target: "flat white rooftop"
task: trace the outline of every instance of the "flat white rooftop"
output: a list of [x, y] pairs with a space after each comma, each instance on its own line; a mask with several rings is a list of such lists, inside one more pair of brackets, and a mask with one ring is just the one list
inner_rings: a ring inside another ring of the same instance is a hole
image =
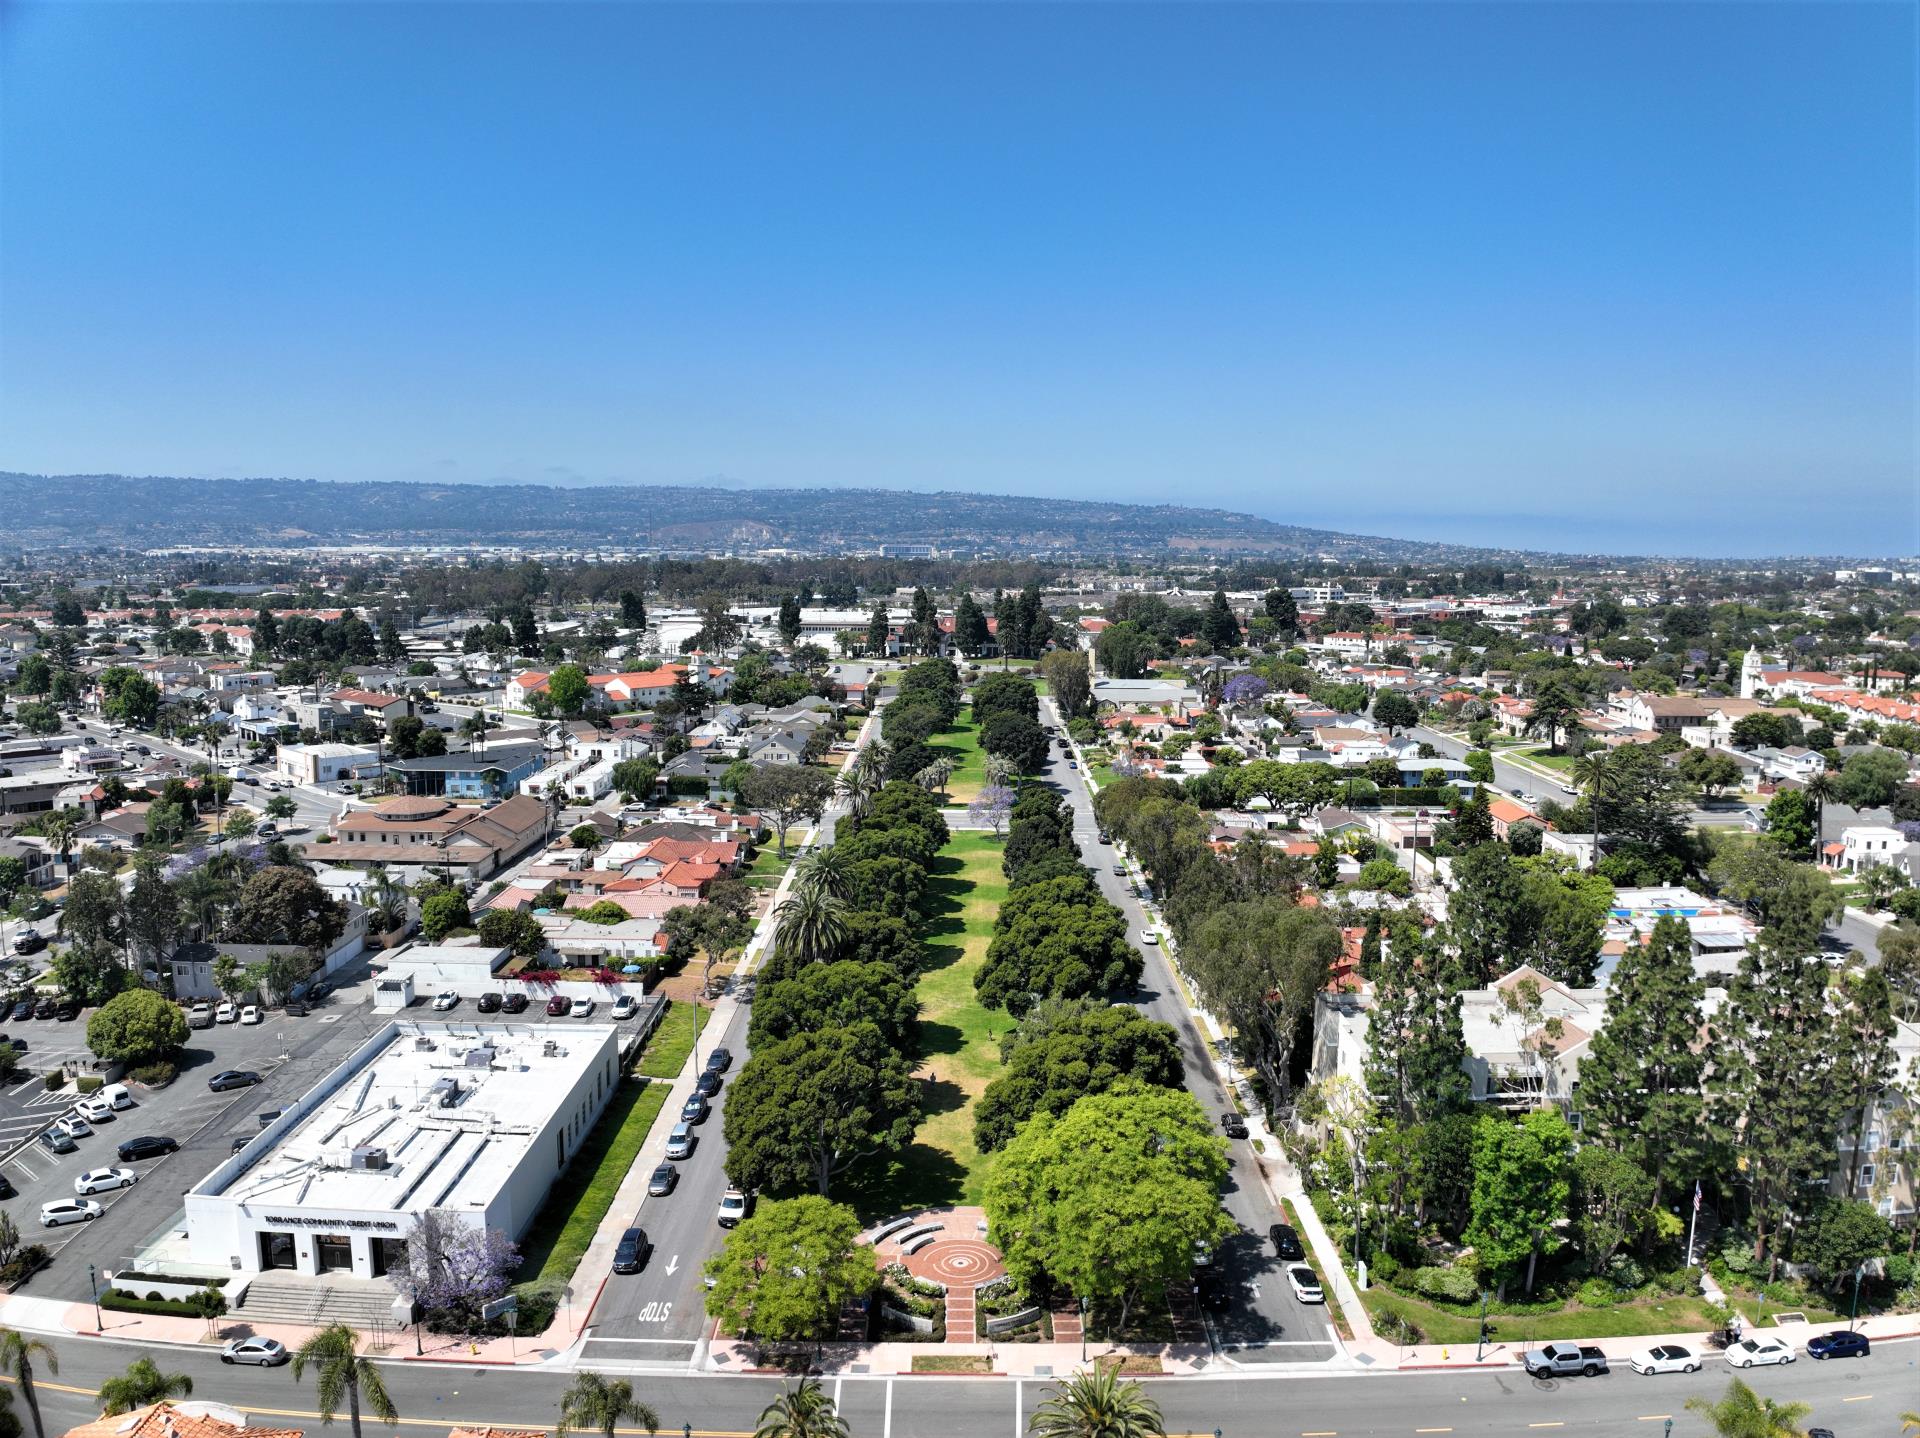
[[328, 1077], [334, 1090], [275, 1141], [257, 1140], [240, 1155], [251, 1160], [223, 1183], [219, 1169], [193, 1191], [240, 1203], [411, 1213], [430, 1208], [485, 1210], [527, 1156], [532, 1143], [587, 1070], [603, 1060], [615, 1033], [612, 1025], [452, 1024], [400, 1021], [390, 1027], [387, 1044], [355, 1068]]

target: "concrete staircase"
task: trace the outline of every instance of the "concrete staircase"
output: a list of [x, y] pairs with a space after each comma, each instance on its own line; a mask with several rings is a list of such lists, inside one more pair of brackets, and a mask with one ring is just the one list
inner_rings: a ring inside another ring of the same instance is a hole
[[277, 1274], [257, 1278], [250, 1283], [244, 1297], [229, 1315], [248, 1322], [321, 1326], [339, 1321], [364, 1333], [392, 1325], [392, 1307], [397, 1295], [388, 1283], [330, 1276], [322, 1278]]

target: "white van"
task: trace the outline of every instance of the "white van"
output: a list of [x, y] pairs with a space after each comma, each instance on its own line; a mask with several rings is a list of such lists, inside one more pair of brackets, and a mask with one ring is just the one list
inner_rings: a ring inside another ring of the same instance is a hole
[[117, 1082], [103, 1086], [97, 1093], [98, 1097], [108, 1102], [115, 1110], [126, 1110], [135, 1107], [135, 1102], [126, 1086]]

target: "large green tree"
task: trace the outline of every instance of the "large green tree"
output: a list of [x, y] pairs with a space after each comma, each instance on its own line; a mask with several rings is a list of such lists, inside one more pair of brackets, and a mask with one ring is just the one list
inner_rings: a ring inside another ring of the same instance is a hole
[[753, 1050], [798, 1034], [844, 1028], [865, 1020], [878, 1027], [891, 1048], [909, 1050], [919, 1008], [908, 977], [886, 964], [838, 961], [806, 966], [791, 976], [763, 986], [754, 997], [749, 1043]]
[[1283, 895], [1269, 895], [1217, 907], [1189, 931], [1182, 952], [1183, 965], [1209, 1005], [1233, 1024], [1242, 1054], [1262, 1075], [1272, 1096], [1282, 1100], [1292, 1089], [1292, 1057], [1317, 995], [1324, 988], [1343, 947], [1339, 928], [1323, 909], [1298, 907]]
[[826, 1196], [834, 1177], [855, 1161], [877, 1153], [897, 1151], [908, 1141], [919, 1118], [919, 1091], [906, 1060], [893, 1051], [877, 1025], [864, 1021], [830, 1031], [798, 1034], [755, 1051], [732, 1088], [725, 1108], [726, 1166], [729, 1177], [742, 1189], [778, 1191], [810, 1186]]
[[1062, 1115], [1081, 1097], [1106, 1091], [1127, 1080], [1160, 1087], [1178, 1087], [1183, 1074], [1177, 1035], [1172, 1026], [1151, 1020], [1132, 1007], [1082, 1004], [1043, 1030], [1030, 1030], [1024, 1023], [1004, 1057], [1004, 1067], [974, 1105], [975, 1144], [984, 1153], [1003, 1147], [1026, 1120], [1039, 1111]]
[[1490, 1113], [1481, 1119], [1475, 1131], [1471, 1217], [1464, 1239], [1474, 1250], [1480, 1269], [1499, 1285], [1501, 1290], [1525, 1266], [1525, 1291], [1532, 1293], [1538, 1259], [1568, 1211], [1570, 1173], [1574, 1132], [1556, 1109], [1540, 1109], [1529, 1114], [1519, 1123]]
[[1128, 942], [1125, 917], [1102, 896], [1085, 870], [1016, 887], [1001, 907], [984, 963], [974, 977], [974, 987], [982, 1002], [1018, 1015], [1040, 997], [1067, 997], [1109, 991], [1137, 982], [1143, 964], [1139, 955]]
[[135, 1065], [175, 1054], [187, 1041], [188, 1031], [181, 1009], [151, 990], [140, 989], [119, 993], [95, 1012], [87, 1023], [87, 1046], [101, 1058]]
[[713, 1284], [706, 1297], [707, 1312], [734, 1333], [769, 1343], [826, 1338], [834, 1333], [842, 1307], [870, 1292], [878, 1279], [871, 1251], [858, 1242], [862, 1224], [852, 1209], [809, 1194], [782, 1201], [763, 1202], [733, 1229], [719, 1253], [708, 1259], [703, 1269]]
[[1227, 1173], [1226, 1145], [1192, 1096], [1181, 1090], [1124, 1084], [1107, 1093], [1082, 1098], [1060, 1119], [1043, 1111], [1028, 1121], [993, 1163], [984, 1200], [992, 1235], [1014, 1277], [1029, 1292], [1049, 1292], [1118, 1304], [1120, 1329], [1134, 1304], [1189, 1279], [1196, 1247], [1224, 1240], [1233, 1227], [1220, 1208], [1219, 1195]]

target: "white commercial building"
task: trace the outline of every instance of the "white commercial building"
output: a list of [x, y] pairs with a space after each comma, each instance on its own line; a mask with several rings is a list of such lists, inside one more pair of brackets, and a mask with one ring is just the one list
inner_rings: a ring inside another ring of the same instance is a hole
[[296, 783], [317, 784], [332, 782], [347, 778], [364, 778], [377, 776], [380, 771], [380, 752], [377, 747], [340, 743], [317, 743], [308, 745], [283, 745], [276, 752], [276, 766], [281, 776]]
[[244, 1273], [278, 1270], [378, 1278], [403, 1264], [405, 1237], [420, 1214], [436, 1209], [518, 1239], [538, 1212], [554, 1179], [581, 1146], [620, 1080], [617, 1032], [612, 1025], [493, 1023], [438, 1024], [402, 1020], [382, 1029], [243, 1148], [188, 1191], [184, 1201], [191, 1262]]

